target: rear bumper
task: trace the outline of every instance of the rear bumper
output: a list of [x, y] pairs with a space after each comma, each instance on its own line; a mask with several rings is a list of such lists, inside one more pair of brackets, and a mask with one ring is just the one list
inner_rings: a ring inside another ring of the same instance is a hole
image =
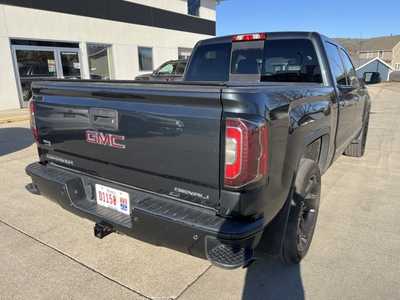
[[[263, 218], [251, 222], [225, 218], [216, 216], [214, 211], [198, 207], [165, 197], [124, 186], [88, 175], [79, 173], [52, 165], [43, 165], [39, 163], [34, 163], [26, 167], [26, 172], [32, 179], [34, 185], [42, 195], [56, 202], [72, 213], [99, 223], [107, 224], [117, 231], [152, 244], [163, 246], [209, 260], [216, 265], [227, 268], [234, 268], [244, 266], [252, 260], [254, 250], [260, 240], [264, 226]], [[95, 198], [94, 187], [95, 182], [125, 191], [130, 194], [131, 215], [128, 216], [107, 208], [97, 205]]]

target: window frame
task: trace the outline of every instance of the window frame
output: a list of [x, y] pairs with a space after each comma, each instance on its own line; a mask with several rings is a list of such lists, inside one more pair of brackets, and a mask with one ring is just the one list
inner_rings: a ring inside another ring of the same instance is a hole
[[338, 47], [340, 57], [342, 61], [343, 66], [345, 71], [346, 76], [346, 80], [347, 84], [346, 87], [353, 87], [352, 82], [351, 84], [351, 79], [348, 72], [346, 68], [346, 65], [344, 61], [344, 57], [343, 56], [345, 55], [350, 63], [351, 66], [354, 71], [354, 76], [356, 80], [358, 80], [357, 73], [353, 63], [351, 59], [346, 50], [342, 47]]
[[[339, 50], [343, 47], [338, 46], [338, 45], [327, 40], [324, 46], [326, 50], [327, 61], [327, 65], [328, 65], [331, 72], [332, 73], [335, 86], [340, 87], [346, 87], [348, 82], [348, 78], [345, 66], [344, 65], [343, 60]], [[333, 70], [330, 61], [331, 60], [328, 54], [328, 48], [327, 50], [328, 45], [329, 44], [335, 48], [340, 61], [341, 66], [343, 70], [343, 73], [345, 77], [346, 85], [345, 85], [338, 83], [338, 81], [336, 77], [336, 74], [333, 73]]]
[[101, 79], [104, 80], [113, 80], [114, 78], [114, 57], [113, 44], [106, 43], [86, 42], [85, 44], [86, 50], [86, 54], [88, 66], [88, 77], [91, 78], [91, 71], [89, 55], [89, 46], [94, 45], [101, 46], [105, 46], [107, 49], [107, 61], [108, 65], [109, 79]]
[[[262, 68], [264, 68], [265, 56], [265, 50], [266, 44], [275, 41], [284, 41], [288, 40], [303, 41], [309, 42], [315, 55], [316, 61], [320, 69], [321, 82], [308, 82], [309, 83], [318, 84], [324, 86], [329, 86], [329, 81], [325, 73], [322, 54], [319, 43], [314, 38], [308, 37], [290, 37], [278, 37], [268, 38], [267, 41], [262, 40], [260, 41], [254, 41], [247, 43], [250, 45], [247, 47], [254, 49], [258, 49], [262, 51], [262, 60], [263, 58]], [[246, 42], [240, 43], [232, 43], [231, 58], [229, 70], [230, 76], [230, 81], [253, 81], [270, 82], [261, 80], [262, 75], [262, 72], [258, 74], [251, 74], [233, 73], [232, 69], [234, 62], [233, 55], [234, 51], [239, 50], [244, 48], [243, 46]], [[286, 81], [281, 81], [279, 82], [283, 83]], [[292, 81], [288, 81], [288, 83], [292, 83]], [[302, 83], [307, 83], [306, 81]]]
[[[146, 72], [153, 71], [154, 69], [154, 54], [153, 47], [145, 46], [138, 46], [137, 50], [138, 52], [138, 62], [139, 72]], [[141, 67], [140, 58], [141, 60], [140, 50], [143, 49], [150, 49], [151, 51], [151, 69], [142, 69]]]

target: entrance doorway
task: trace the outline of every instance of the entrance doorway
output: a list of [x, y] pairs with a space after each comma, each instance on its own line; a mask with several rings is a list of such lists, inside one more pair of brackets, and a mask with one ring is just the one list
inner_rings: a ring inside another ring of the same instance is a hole
[[28, 103], [32, 96], [31, 87], [31, 83], [36, 80], [43, 80], [56, 78], [75, 79], [81, 79], [82, 75], [81, 70], [81, 58], [79, 48], [72, 48], [50, 47], [40, 46], [18, 45], [12, 45], [12, 50], [15, 69], [21, 107], [27, 107]]

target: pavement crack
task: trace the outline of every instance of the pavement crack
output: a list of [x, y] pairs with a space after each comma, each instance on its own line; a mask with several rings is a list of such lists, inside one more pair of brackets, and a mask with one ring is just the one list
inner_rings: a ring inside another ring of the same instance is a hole
[[108, 280], [127, 290], [140, 296], [144, 298], [149, 299], [153, 299], [137, 291], [122, 283], [117, 280], [112, 278], [89, 266], [85, 264], [71, 256], [52, 246], [38, 239], [18, 228], [0, 219], [0, 223], [14, 230], [40, 244], [54, 251], [67, 258], [85, 268], [93, 272], [107, 280]]
[[175, 299], [176, 300], [178, 299], [188, 290], [205, 274], [211, 269], [212, 265], [210, 264], [199, 276], [184, 288], [178, 295]]

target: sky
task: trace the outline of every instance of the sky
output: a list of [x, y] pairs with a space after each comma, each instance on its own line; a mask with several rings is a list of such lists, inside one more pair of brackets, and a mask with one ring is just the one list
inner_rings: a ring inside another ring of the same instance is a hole
[[278, 31], [317, 31], [331, 37], [340, 37], [365, 38], [377, 36], [400, 34], [400, 0], [334, 0], [328, 1], [322, 0], [229, 0], [225, 0], [217, 6], [217, 36], [239, 33]]

